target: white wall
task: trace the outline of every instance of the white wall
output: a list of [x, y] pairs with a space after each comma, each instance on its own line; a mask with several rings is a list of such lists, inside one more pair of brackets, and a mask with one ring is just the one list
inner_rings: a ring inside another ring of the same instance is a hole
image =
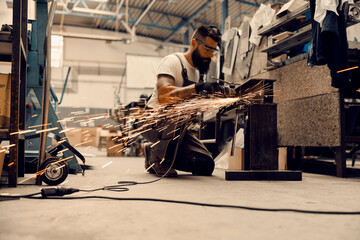
[[359, 43], [360, 39], [360, 23], [359, 23], [357, 24], [356, 24], [352, 26], [347, 28], [347, 35], [348, 41], [353, 41], [357, 40]]
[[[8, 8], [6, 1], [7, 0], [0, 0], [0, 26], [2, 26], [4, 24], [12, 25], [12, 14], [13, 10], [11, 6], [11, 8]], [[29, 0], [28, 3], [28, 19], [35, 19], [35, 1], [31, 0]], [[30, 27], [30, 24], [29, 25]]]
[[[6, 1], [7, 0], [0, 0], [0, 27], [5, 24], [12, 25], [13, 23], [12, 15], [13, 11], [12, 7], [8, 8]], [[28, 19], [34, 19], [35, 13], [35, 3], [33, 0], [29, 0], [28, 3]], [[0, 73], [11, 73], [11, 63], [9, 62], [0, 62]], [[28, 24], [28, 28], [30, 31], [30, 28], [31, 24]]]
[[0, 25], [7, 24], [12, 24], [12, 8], [8, 8], [5, 0], [1, 0], [0, 3]]
[[[62, 90], [68, 67], [72, 67], [71, 72], [63, 101], [60, 107], [78, 107], [101, 108], [113, 108], [117, 103], [116, 99], [119, 98], [122, 104], [126, 104], [133, 101], [138, 101], [141, 94], [151, 94], [153, 87], [147, 86], [145, 89], [143, 84], [139, 84], [130, 88], [126, 88], [126, 73], [124, 76], [122, 88], [118, 97], [116, 95], [123, 76], [126, 63], [126, 55], [151, 56], [156, 58], [163, 57], [174, 52], [183, 51], [183, 48], [171, 46], [172, 47], [165, 46], [161, 49], [158, 47], [163, 43], [155, 40], [138, 37], [138, 40], [130, 44], [126, 44], [120, 41], [108, 42], [104, 40], [85, 39], [64, 37], [63, 68], [52, 68], [52, 75], [51, 82], [59, 98]], [[72, 32], [80, 34], [88, 34], [95, 36], [129, 37], [129, 35], [121, 33], [116, 33], [109, 31], [72, 27], [65, 27], [65, 32]], [[60, 30], [55, 25], [52, 31], [56, 32]], [[152, 79], [156, 76], [149, 76], [147, 77]], [[138, 75], [144, 74], [139, 70]], [[141, 70], [141, 65], [138, 69]]]
[[156, 75], [157, 69], [162, 57], [147, 56], [141, 55], [136, 55], [126, 54], [126, 88], [138, 88], [138, 86], [142, 86], [144, 88], [153, 88], [156, 83]]

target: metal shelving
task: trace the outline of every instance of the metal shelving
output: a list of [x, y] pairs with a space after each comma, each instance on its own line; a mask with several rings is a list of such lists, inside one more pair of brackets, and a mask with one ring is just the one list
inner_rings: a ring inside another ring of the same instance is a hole
[[25, 146], [25, 141], [19, 134], [10, 135], [11, 132], [17, 132], [25, 129], [25, 98], [26, 94], [27, 64], [27, 20], [28, 0], [14, 0], [13, 5], [13, 17], [12, 32], [0, 32], [0, 61], [11, 61], [11, 84], [10, 129], [0, 129], [0, 140], [10, 140], [10, 143], [15, 145], [9, 149], [10, 162], [9, 166], [8, 185], [11, 187], [17, 187], [17, 176], [24, 176]]

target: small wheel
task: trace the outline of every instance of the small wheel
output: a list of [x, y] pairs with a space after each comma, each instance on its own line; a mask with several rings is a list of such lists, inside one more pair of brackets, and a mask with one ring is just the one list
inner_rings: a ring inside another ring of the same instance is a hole
[[67, 177], [69, 172], [69, 168], [67, 163], [62, 161], [63, 162], [58, 162], [59, 159], [55, 157], [49, 157], [51, 158], [47, 158], [42, 164], [41, 163], [40, 170], [45, 170], [43, 174], [41, 176], [42, 181], [49, 185], [57, 185], [63, 182]]

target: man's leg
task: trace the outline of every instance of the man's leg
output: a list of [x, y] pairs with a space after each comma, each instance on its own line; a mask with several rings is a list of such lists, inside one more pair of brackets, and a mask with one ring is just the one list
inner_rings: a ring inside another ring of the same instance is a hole
[[175, 135], [176, 125], [169, 123], [159, 125], [155, 128], [142, 134], [146, 140], [150, 142], [145, 145], [145, 168], [147, 169], [151, 166], [151, 170], [149, 170], [150, 173], [155, 172], [157, 176], [162, 176], [167, 173], [167, 176], [176, 176], [177, 174], [174, 169], [169, 170], [171, 166], [171, 161], [165, 157], [166, 151], [169, 143]]
[[[210, 152], [206, 148], [194, 134], [186, 130], [187, 131], [184, 136], [180, 144], [177, 152], [177, 156], [174, 164], [174, 168], [178, 170], [190, 172], [195, 175], [211, 176], [215, 166], [213, 158]], [[171, 143], [171, 147], [169, 147], [168, 154], [170, 151], [174, 152], [176, 144]]]

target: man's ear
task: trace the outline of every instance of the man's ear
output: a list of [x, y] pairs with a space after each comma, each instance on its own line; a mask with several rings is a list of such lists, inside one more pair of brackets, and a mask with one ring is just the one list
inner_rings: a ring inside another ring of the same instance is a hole
[[192, 41], [190, 43], [192, 48], [196, 48], [198, 43], [196, 39], [194, 38], [190, 40]]

